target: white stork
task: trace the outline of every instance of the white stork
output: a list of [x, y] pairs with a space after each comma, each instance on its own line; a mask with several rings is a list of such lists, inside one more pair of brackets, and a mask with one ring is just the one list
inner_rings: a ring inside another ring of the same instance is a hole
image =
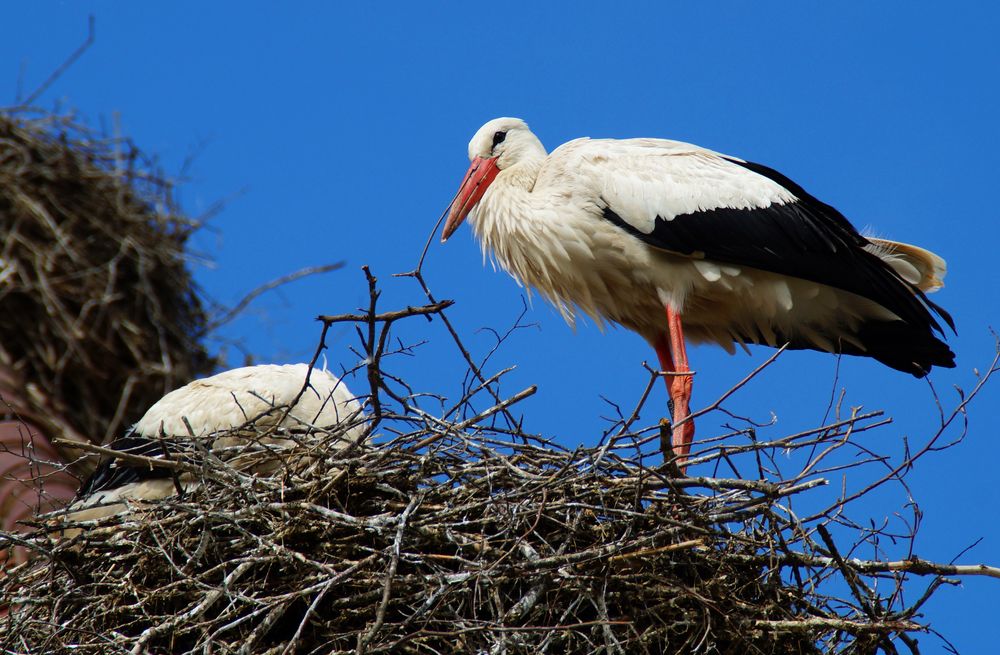
[[601, 325], [607, 319], [641, 334], [657, 351], [671, 399], [675, 454], [681, 464], [689, 453], [695, 425], [688, 417], [692, 382], [685, 349], [685, 338], [695, 343], [717, 343], [732, 353], [735, 345], [751, 343], [871, 357], [890, 367], [922, 377], [934, 366], [954, 367], [954, 353], [935, 335], [943, 332], [934, 314], [955, 329], [950, 316], [924, 296], [942, 286], [946, 263], [939, 256], [915, 246], [862, 236], [842, 214], [773, 169], [685, 143], [658, 139], [575, 139], [548, 153], [523, 120], [499, 117], [480, 128], [469, 143], [470, 167], [449, 210], [441, 241], [447, 240], [467, 216], [481, 244], [513, 278], [539, 291], [572, 325], [577, 307]]
[[[235, 457], [247, 442], [239, 437], [214, 435], [247, 425], [263, 428], [277, 426], [289, 431], [303, 431], [313, 428], [344, 427], [343, 444], [356, 443], [365, 436], [366, 424], [361, 406], [342, 381], [324, 370], [314, 368], [310, 373], [308, 364], [262, 365], [238, 368], [192, 382], [167, 394], [153, 405], [125, 436], [110, 444], [111, 449], [152, 457], [170, 456], [190, 461], [192, 455], [197, 456], [197, 443], [223, 457]], [[150, 467], [109, 458], [101, 463], [96, 471], [84, 482], [67, 511], [67, 519], [75, 521], [92, 520], [121, 512], [126, 506], [124, 502], [164, 498], [177, 492], [178, 481], [183, 489], [191, 488], [192, 476], [185, 473], [175, 478], [171, 469]], [[257, 440], [260, 444], [280, 445], [289, 443], [286, 433]]]

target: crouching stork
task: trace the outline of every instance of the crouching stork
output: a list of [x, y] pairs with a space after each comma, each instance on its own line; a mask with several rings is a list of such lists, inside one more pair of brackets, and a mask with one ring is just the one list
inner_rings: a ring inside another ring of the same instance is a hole
[[[247, 437], [229, 433], [236, 428], [247, 427], [262, 435], [254, 443], [261, 447], [290, 445], [293, 436], [316, 429], [342, 430], [337, 446], [358, 443], [365, 436], [367, 425], [361, 406], [343, 382], [328, 372], [301, 364], [289, 365], [262, 365], [238, 368], [192, 382], [167, 394], [153, 405], [123, 437], [109, 444], [111, 449], [143, 456], [191, 462], [203, 461], [207, 451], [223, 459], [237, 458], [250, 443]], [[191, 473], [178, 474], [173, 468], [152, 466], [109, 458], [84, 482], [65, 514], [66, 521], [93, 520], [122, 512], [130, 503], [163, 498], [191, 489], [197, 483]], [[76, 534], [76, 530], [64, 532], [64, 537]], [[283, 428], [271, 434], [266, 428]]]

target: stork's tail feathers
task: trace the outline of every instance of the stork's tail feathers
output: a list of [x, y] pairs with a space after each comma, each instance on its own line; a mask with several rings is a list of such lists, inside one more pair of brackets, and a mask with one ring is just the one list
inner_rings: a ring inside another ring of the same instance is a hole
[[[863, 325], [857, 337], [866, 350], [844, 348], [844, 353], [868, 355], [895, 369], [923, 377], [935, 366], [955, 368], [955, 355], [946, 344], [932, 334], [936, 324], [916, 326], [904, 321], [881, 322], [873, 321]], [[955, 322], [947, 312], [924, 296], [943, 287], [947, 268], [945, 260], [936, 254], [918, 246], [879, 238], [867, 237], [869, 244], [864, 249], [878, 257], [906, 282], [912, 286], [916, 294], [932, 313], [937, 314], [954, 332]]]
[[932, 252], [914, 245], [877, 238], [868, 237], [869, 244], [865, 249], [883, 260], [903, 279], [916, 287], [921, 291], [927, 293], [933, 292], [944, 286], [943, 280], [947, 271], [946, 261]]

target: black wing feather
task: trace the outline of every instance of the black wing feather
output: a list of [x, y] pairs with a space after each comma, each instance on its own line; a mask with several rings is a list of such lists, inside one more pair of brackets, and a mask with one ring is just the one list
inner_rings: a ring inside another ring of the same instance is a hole
[[[131, 483], [154, 479], [170, 478], [174, 474], [171, 468], [152, 467], [129, 463], [109, 456], [102, 460], [93, 474], [84, 481], [76, 495], [77, 500], [101, 491], [117, 488]], [[152, 440], [141, 436], [131, 429], [125, 435], [109, 444], [108, 448], [121, 452], [150, 457], [171, 457], [173, 453], [167, 441]]]
[[[720, 208], [676, 216], [669, 221], [657, 216], [652, 233], [644, 233], [623, 219], [609, 206], [604, 209], [604, 218], [656, 248], [685, 255], [703, 254], [706, 259], [753, 268], [816, 282], [856, 294], [874, 301], [900, 317], [905, 325], [863, 327], [859, 334], [868, 351], [854, 352], [847, 346], [842, 352], [872, 356], [890, 366], [919, 376], [925, 374], [932, 365], [954, 366], [954, 355], [932, 332], [943, 332], [932, 311], [954, 329], [952, 318], [878, 257], [863, 248], [869, 243], [839, 211], [814, 197], [781, 173], [762, 165], [726, 158], [732, 163], [775, 181], [798, 198], [796, 202], [746, 209]], [[749, 340], [756, 341], [755, 335], [746, 335]]]
[[[805, 213], [816, 218], [808, 221], [810, 226], [819, 232], [824, 224], [827, 229], [840, 234], [845, 243], [862, 248], [870, 244], [840, 211], [818, 199], [789, 178], [772, 168], [752, 162], [742, 161], [726, 158], [730, 162], [742, 166], [779, 184], [796, 196]], [[880, 271], [881, 275], [870, 270], [878, 280], [886, 282], [897, 294], [900, 288], [907, 290], [917, 297], [917, 304], [928, 308], [942, 318], [951, 329], [955, 332], [955, 324], [949, 313], [926, 297], [924, 293], [898, 276], [894, 270], [874, 255], [865, 250], [855, 248], [852, 252], [864, 259], [868, 267], [873, 266]], [[943, 332], [931, 313], [927, 312], [926, 317], [930, 318], [930, 325], [939, 332]], [[879, 302], [876, 298], [846, 288], [844, 289]], [[899, 315], [891, 306], [885, 306]]]

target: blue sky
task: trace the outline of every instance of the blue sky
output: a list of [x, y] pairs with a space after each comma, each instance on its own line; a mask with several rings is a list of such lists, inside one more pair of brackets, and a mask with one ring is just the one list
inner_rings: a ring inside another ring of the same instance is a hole
[[[0, 100], [7, 105], [40, 83], [84, 39], [88, 13], [97, 17], [97, 43], [38, 103], [74, 107], [88, 122], [112, 121], [172, 172], [192, 153], [198, 153], [179, 197], [191, 215], [230, 199], [196, 243], [216, 264], [196, 272], [209, 295], [230, 304], [256, 286], [300, 267], [344, 260], [346, 269], [292, 285], [262, 300], [223, 333], [264, 362], [308, 359], [319, 333], [315, 315], [350, 311], [367, 302], [360, 266], [367, 263], [384, 282], [384, 307], [422, 301], [416, 284], [389, 275], [411, 269], [429, 232], [467, 167], [466, 144], [480, 124], [501, 114], [525, 118], [549, 149], [574, 137], [658, 136], [688, 141], [775, 167], [877, 234], [930, 247], [950, 262], [946, 288], [934, 297], [956, 318], [958, 368], [931, 375], [944, 405], [954, 405], [956, 385], [968, 390], [995, 353], [990, 326], [997, 327], [998, 161], [1000, 101], [1000, 11], [986, 3], [816, 3], [639, 3], [612, 9], [609, 3], [371, 3], [349, 8], [336, 3], [122, 3], [81, 1], [22, 3], [6, 10], [7, 33], [0, 44]], [[534, 326], [514, 333], [487, 368], [518, 364], [503, 388], [511, 393], [536, 383], [540, 392], [521, 406], [528, 427], [569, 445], [593, 442], [610, 410], [602, 396], [629, 407], [646, 383], [642, 361], [656, 362], [644, 342], [624, 330], [568, 329], [555, 311], [539, 300], [522, 319]], [[776, 414], [775, 436], [819, 425], [833, 389], [846, 388], [846, 405], [886, 410], [896, 422], [871, 439], [897, 455], [903, 435], [915, 443], [932, 431], [937, 412], [928, 384], [861, 359], [837, 360], [817, 353], [788, 353], [730, 405], [761, 420]], [[993, 465], [1000, 393], [994, 384], [970, 408], [970, 435], [962, 445], [924, 459], [910, 477], [912, 495], [925, 513], [916, 553], [946, 562], [982, 536], [982, 542], [961, 560], [1000, 562], [999, 499]], [[444, 246], [433, 245], [425, 270], [434, 293], [458, 301], [450, 315], [480, 357], [490, 349], [492, 336], [479, 328], [506, 329], [522, 312], [524, 293], [506, 275], [485, 267], [469, 230], [464, 228]], [[968, 579], [962, 589], [943, 589], [926, 609], [934, 626], [965, 653], [981, 652], [1000, 637], [994, 615], [1000, 581]], [[696, 376], [694, 407], [708, 404], [770, 354], [765, 348], [733, 357], [707, 346], [690, 350]], [[435, 326], [416, 326], [404, 338], [429, 341], [412, 360], [395, 364], [426, 389], [455, 389], [459, 365], [444, 333]], [[900, 510], [907, 497], [887, 492], [855, 510], [855, 518], [888, 516]], [[342, 329], [331, 340], [330, 361], [353, 367], [350, 331]], [[642, 420], [654, 424], [666, 395], [660, 387]], [[700, 421], [699, 435], [721, 431], [722, 415]], [[921, 640], [927, 653], [943, 647], [929, 635]], [[230, 362], [239, 365], [242, 355], [230, 346]]]

